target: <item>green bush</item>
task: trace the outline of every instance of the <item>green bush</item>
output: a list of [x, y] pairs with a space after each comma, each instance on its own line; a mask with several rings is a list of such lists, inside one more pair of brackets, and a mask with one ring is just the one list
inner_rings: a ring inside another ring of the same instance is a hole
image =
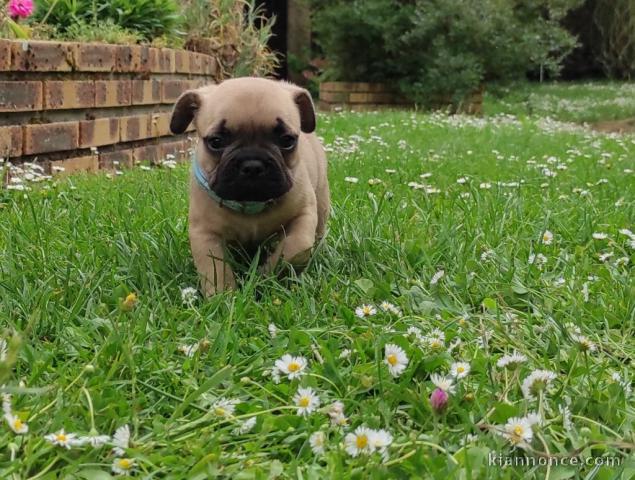
[[179, 8], [176, 0], [36, 0], [36, 11], [32, 21], [53, 25], [62, 36], [73, 30], [87, 25], [99, 30], [102, 24], [109, 22], [148, 41], [167, 35], [176, 35], [180, 21]]
[[451, 96], [457, 101], [489, 80], [504, 81], [524, 76], [529, 71], [538, 71], [542, 75], [557, 75], [562, 59], [576, 46], [575, 38], [560, 26], [559, 21], [568, 10], [579, 4], [581, 0], [331, 0], [317, 2], [314, 23], [318, 43], [330, 64], [325, 78], [346, 81], [377, 81], [397, 84], [404, 94], [418, 103], [427, 104], [441, 96]]

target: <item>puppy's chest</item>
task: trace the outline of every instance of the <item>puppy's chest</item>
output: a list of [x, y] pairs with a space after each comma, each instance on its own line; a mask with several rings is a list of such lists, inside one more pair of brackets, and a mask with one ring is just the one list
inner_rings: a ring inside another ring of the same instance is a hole
[[283, 231], [287, 222], [286, 216], [274, 213], [269, 213], [262, 215], [236, 216], [226, 223], [226, 228], [223, 236], [226, 240], [244, 245], [256, 245], [261, 243], [273, 235]]

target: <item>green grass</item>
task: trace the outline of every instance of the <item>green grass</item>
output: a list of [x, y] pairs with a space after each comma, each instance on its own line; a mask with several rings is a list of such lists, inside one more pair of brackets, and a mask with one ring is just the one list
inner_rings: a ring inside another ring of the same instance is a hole
[[485, 113], [489, 115], [503, 113], [517, 115], [524, 115], [547, 116], [563, 121], [581, 123], [585, 122], [592, 123], [601, 121], [618, 120], [635, 117], [635, 84], [624, 82], [594, 82], [585, 83], [577, 82], [519, 83], [503, 88], [493, 87], [486, 91], [484, 106]]
[[[136, 169], [116, 178], [76, 177], [27, 192], [5, 191], [0, 198], [0, 315], [6, 338], [12, 336], [7, 361], [0, 363], [0, 381], [15, 391], [12, 408], [30, 426], [28, 435], [15, 435], [4, 423], [0, 429], [0, 477], [9, 479], [108, 478], [113, 460], [110, 447], [62, 449], [42, 437], [60, 429], [85, 435], [93, 424], [98, 433], [112, 435], [119, 426], [129, 423], [133, 438], [126, 455], [136, 460], [136, 476], [144, 478], [545, 478], [631, 478], [635, 473], [632, 454], [635, 422], [631, 385], [635, 327], [634, 244], [619, 229], [635, 229], [633, 138], [597, 136], [540, 120], [483, 119], [400, 113], [330, 115], [321, 118], [319, 132], [328, 144], [333, 210], [328, 237], [304, 275], [281, 282], [247, 271], [239, 290], [186, 306], [181, 299], [181, 288], [197, 285], [187, 238], [187, 166], [147, 171]], [[620, 466], [545, 466], [503, 468], [488, 466], [488, 454], [617, 457]], [[394, 438], [385, 464], [378, 453], [353, 459], [341, 446], [345, 435], [360, 425], [388, 430]], [[325, 406], [342, 400], [351, 427], [332, 427], [323, 410], [301, 418], [291, 401], [299, 386], [312, 386]], [[470, 375], [459, 380], [445, 411], [436, 415], [430, 407], [431, 373], [447, 374], [453, 361], [470, 362]], [[543, 418], [526, 450], [516, 449], [497, 432], [510, 418], [537, 411]], [[306, 357], [309, 366], [303, 378], [274, 383], [270, 374], [275, 361], [287, 353]], [[523, 398], [521, 382], [535, 369], [549, 369], [557, 375], [550, 388], [533, 401]], [[384, 345], [400, 344], [410, 360], [402, 376], [392, 378], [384, 361]], [[366, 318], [356, 318], [355, 307], [386, 300], [399, 306], [402, 316], [381, 312]], [[439, 328], [445, 335], [445, 347], [434, 349], [405, 334], [413, 326], [426, 335]], [[240, 399], [232, 418], [219, 417], [210, 404], [219, 397]], [[501, 355], [515, 351], [528, 358], [514, 373], [495, 366]], [[319, 429], [328, 435], [325, 455], [313, 455], [307, 438]], [[598, 347], [594, 352], [579, 348], [572, 323]], [[257, 425], [247, 434], [234, 433], [237, 424], [252, 416]], [[121, 302], [132, 291], [139, 297], [136, 305], [127, 312]], [[179, 349], [188, 343], [201, 345], [191, 359]], [[550, 246], [540, 242], [545, 229], [554, 233]], [[527, 262], [531, 254], [544, 255], [545, 264]], [[408, 187], [409, 182], [425, 183], [430, 190]], [[442, 269], [446, 274], [434, 285], [430, 279]], [[593, 232], [606, 232], [608, 239], [592, 239]], [[278, 328], [274, 339], [267, 330], [271, 322]], [[605, 263], [597, 255], [613, 253]], [[617, 371], [624, 385], [611, 376]]]

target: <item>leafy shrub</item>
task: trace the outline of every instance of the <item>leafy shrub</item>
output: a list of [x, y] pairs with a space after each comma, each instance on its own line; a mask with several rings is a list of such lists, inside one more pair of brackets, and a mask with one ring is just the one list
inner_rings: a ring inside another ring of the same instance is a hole
[[275, 53], [269, 49], [268, 42], [272, 35], [272, 29], [275, 19], [266, 17], [261, 7], [256, 5], [256, 0], [189, 0], [185, 8], [185, 22], [188, 28], [186, 48], [218, 56], [221, 69], [221, 76], [267, 75], [273, 72], [279, 63]]
[[456, 102], [485, 82], [493, 80], [503, 81], [523, 76], [530, 70], [538, 70], [541, 75], [557, 75], [562, 59], [575, 47], [575, 38], [561, 28], [559, 21], [569, 9], [579, 4], [580, 0], [329, 0], [316, 2], [317, 10], [314, 21], [318, 42], [330, 63], [328, 78], [346, 81], [374, 81], [396, 83], [405, 95], [420, 103], [429, 103], [440, 96], [453, 96]]
[[139, 33], [122, 27], [115, 24], [110, 18], [96, 27], [94, 24], [89, 24], [82, 20], [70, 25], [62, 35], [56, 35], [60, 38], [71, 41], [90, 42], [97, 42], [117, 44], [134, 44], [139, 43], [142, 39]]
[[86, 26], [93, 26], [96, 30], [100, 29], [104, 21], [116, 25], [130, 32], [137, 32], [142, 39], [149, 41], [164, 35], [174, 36], [177, 32], [180, 21], [179, 8], [175, 0], [37, 0], [37, 6], [33, 21], [52, 24], [62, 36], [70, 30], [81, 28], [86, 34]]

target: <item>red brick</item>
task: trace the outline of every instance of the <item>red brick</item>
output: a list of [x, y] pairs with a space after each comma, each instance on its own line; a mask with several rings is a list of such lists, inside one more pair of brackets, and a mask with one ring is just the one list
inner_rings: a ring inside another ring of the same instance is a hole
[[121, 150], [112, 152], [100, 153], [99, 156], [99, 168], [103, 170], [119, 170], [125, 168], [130, 168], [134, 165], [133, 152], [132, 148], [125, 150]]
[[19, 126], [0, 126], [0, 158], [6, 159], [12, 157], [19, 157], [22, 153], [22, 128]]
[[187, 90], [191, 87], [190, 81], [186, 80], [163, 80], [161, 83], [161, 91], [162, 103], [166, 103], [170, 104], [175, 102], [181, 94]]
[[95, 107], [103, 107], [126, 106], [131, 104], [131, 80], [97, 80], [95, 83]]
[[158, 104], [161, 103], [161, 83], [156, 80], [132, 80], [132, 105]]
[[183, 50], [175, 50], [175, 73], [185, 73], [190, 74], [190, 52]]
[[114, 144], [119, 142], [119, 131], [120, 125], [119, 118], [103, 118], [95, 120], [80, 121], [80, 131], [79, 148], [95, 147]]
[[151, 136], [156, 137], [166, 136], [171, 134], [170, 127], [170, 123], [171, 113], [158, 113], [152, 115], [151, 122]]
[[6, 71], [10, 70], [11, 66], [11, 42], [8, 40], [0, 39], [0, 71]]
[[43, 97], [42, 83], [38, 81], [0, 81], [0, 112], [31, 111], [42, 109]]
[[95, 87], [93, 81], [47, 81], [44, 82], [44, 109], [54, 110], [61, 109], [93, 108], [95, 101]]
[[93, 43], [79, 43], [74, 46], [73, 53], [73, 64], [75, 70], [85, 72], [110, 72], [115, 70], [116, 62], [116, 55], [118, 46], [112, 45]]
[[171, 49], [164, 49], [159, 49], [158, 58], [158, 68], [157, 72], [162, 73], [175, 73], [175, 51]]
[[161, 159], [161, 150], [160, 145], [149, 145], [140, 147], [133, 149], [133, 155], [135, 163], [144, 162], [148, 161], [152, 164], [157, 164]]
[[204, 59], [206, 55], [194, 52], [190, 52], [190, 73], [195, 74], [204, 74]]
[[140, 49], [140, 65], [139, 72], [155, 72], [158, 70], [159, 54], [159, 49], [142, 46]]
[[27, 155], [34, 154], [72, 150], [77, 149], [79, 144], [79, 122], [59, 122], [61, 123], [39, 124], [32, 124], [24, 126], [24, 134], [23, 153]]
[[212, 56], [208, 55], [206, 55], [203, 60], [203, 72], [205, 75], [212, 76], [216, 75], [217, 71], [217, 63], [216, 59]]
[[99, 169], [98, 157], [95, 155], [90, 155], [88, 156], [78, 157], [55, 161], [51, 161], [51, 171], [53, 175], [67, 175], [79, 172], [95, 172]]
[[141, 65], [141, 46], [118, 46], [115, 55], [115, 72], [139, 72]]
[[12, 62], [11, 69], [15, 71], [72, 71], [72, 44], [68, 44], [55, 42], [35, 41], [13, 41], [11, 47], [12, 55]]
[[120, 141], [125, 142], [149, 138], [152, 136], [151, 129], [151, 115], [138, 115], [132, 116], [120, 117]]

